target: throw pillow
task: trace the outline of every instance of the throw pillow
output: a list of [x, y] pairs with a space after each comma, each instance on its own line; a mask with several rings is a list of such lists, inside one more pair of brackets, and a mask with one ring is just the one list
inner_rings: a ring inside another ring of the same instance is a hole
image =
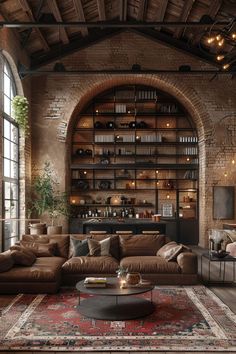
[[71, 257], [74, 257], [87, 256], [89, 253], [88, 239], [81, 240], [74, 238], [71, 235], [70, 240], [71, 248], [72, 252], [71, 253]]
[[11, 252], [7, 251], [8, 252], [5, 252], [1, 254], [0, 255], [0, 273], [3, 272], [5, 272], [12, 268], [14, 265], [14, 261], [12, 257], [11, 256]]
[[35, 254], [36, 257], [51, 257], [55, 255], [56, 248], [57, 244], [55, 243], [51, 243], [43, 244], [32, 242], [21, 241], [19, 245], [23, 247], [23, 250], [28, 250]]
[[35, 262], [36, 258], [36, 256], [32, 252], [28, 250], [24, 250], [21, 246], [12, 246], [11, 248], [10, 246], [11, 253], [11, 257], [12, 257], [15, 264], [19, 265], [30, 266]]
[[94, 239], [88, 239], [89, 253], [90, 256], [111, 256], [110, 251], [110, 237], [107, 238], [103, 240], [99, 241], [98, 241]]
[[161, 247], [157, 252], [157, 256], [159, 256], [167, 260], [168, 261], [174, 261], [176, 260], [178, 255], [183, 251], [183, 246], [182, 244], [178, 244], [174, 241], [172, 241]]

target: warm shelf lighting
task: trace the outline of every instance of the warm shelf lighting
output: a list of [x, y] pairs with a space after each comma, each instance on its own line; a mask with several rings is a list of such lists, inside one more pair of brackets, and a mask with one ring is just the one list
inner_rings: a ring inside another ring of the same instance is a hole
[[99, 113], [99, 110], [97, 108], [96, 113]]
[[190, 158], [188, 157], [187, 156], [186, 161], [190, 161]]
[[226, 172], [224, 172], [224, 177], [227, 177], [228, 175], [228, 173]]
[[160, 173], [158, 172], [160, 171], [156, 170], [156, 174]]
[[158, 182], [157, 180], [156, 185], [159, 185], [159, 181]]
[[166, 196], [167, 199], [170, 199], [170, 195], [168, 193]]
[[216, 37], [216, 40], [219, 41], [220, 41], [222, 37], [219, 33]]
[[84, 171], [84, 175], [88, 174], [87, 173], [87, 171]]
[[235, 164], [235, 160], [233, 158], [231, 162], [233, 164]]
[[232, 33], [231, 35], [232, 39], [236, 39], [236, 33]]
[[133, 180], [131, 184], [133, 187], [135, 184], [135, 182]]
[[166, 127], [170, 127], [170, 123], [166, 123]]
[[76, 202], [77, 201], [73, 199], [72, 202], [72, 204], [75, 204]]

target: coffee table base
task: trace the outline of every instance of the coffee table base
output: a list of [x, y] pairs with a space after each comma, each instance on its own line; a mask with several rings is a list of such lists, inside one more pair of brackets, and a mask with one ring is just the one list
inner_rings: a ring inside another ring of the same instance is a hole
[[106, 320], [114, 320], [112, 321], [134, 319], [146, 316], [152, 313], [155, 309], [155, 305], [151, 301], [144, 299], [132, 296], [126, 297], [127, 296], [118, 297], [102, 296], [97, 297], [93, 297], [83, 300], [78, 307], [78, 311], [83, 315], [90, 318]]

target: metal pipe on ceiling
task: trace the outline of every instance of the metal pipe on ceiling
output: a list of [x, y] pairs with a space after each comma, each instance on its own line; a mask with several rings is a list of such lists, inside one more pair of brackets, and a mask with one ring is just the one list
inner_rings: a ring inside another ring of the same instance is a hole
[[[20, 22], [0, 21], [0, 28], [39, 28], [56, 27], [60, 26], [65, 27], [76, 27], [99, 28], [153, 28], [161, 26], [162, 27], [183, 27], [187, 28], [191, 27], [200, 28], [205, 28], [214, 24], [211, 21], [206, 23], [200, 22], [168, 22], [164, 21], [160, 22], [150, 22], [128, 21], [123, 22], [113, 21], [107, 21], [85, 22], [41, 22], [37, 21], [33, 22]], [[233, 21], [224, 21], [215, 23], [213, 28], [219, 28], [227, 26]]]

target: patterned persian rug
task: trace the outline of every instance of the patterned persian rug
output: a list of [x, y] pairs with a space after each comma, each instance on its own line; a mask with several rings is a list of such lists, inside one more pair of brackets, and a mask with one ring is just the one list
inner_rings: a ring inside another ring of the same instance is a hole
[[[163, 287], [156, 288], [153, 292], [153, 300], [156, 306], [155, 312], [151, 315], [137, 320], [121, 321], [111, 321], [95, 320], [83, 317], [77, 312], [78, 295], [75, 289], [62, 289], [59, 294], [49, 295], [24, 295], [20, 294], [12, 298], [10, 303], [1, 308], [0, 329], [0, 350], [49, 351], [138, 351], [199, 351], [203, 352], [210, 351], [236, 351], [236, 315], [209, 290], [203, 286], [187, 287]], [[151, 298], [149, 293], [140, 296]]]

